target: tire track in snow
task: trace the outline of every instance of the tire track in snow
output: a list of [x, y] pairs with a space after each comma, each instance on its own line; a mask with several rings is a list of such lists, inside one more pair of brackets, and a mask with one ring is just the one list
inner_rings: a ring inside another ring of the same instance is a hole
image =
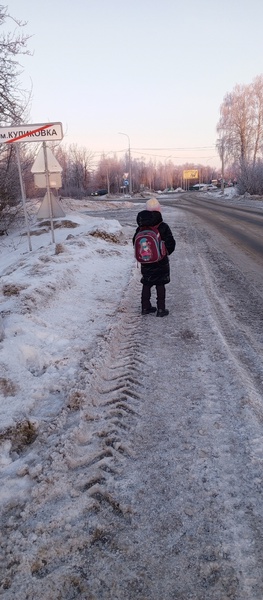
[[[121, 504], [130, 501], [132, 508], [130, 520], [120, 522], [117, 529], [113, 528], [110, 535], [96, 541], [86, 556], [85, 571], [88, 575], [91, 595], [104, 600], [147, 600], [161, 598], [187, 600], [261, 600], [263, 592], [262, 567], [262, 533], [261, 472], [262, 460], [261, 423], [253, 410], [243, 402], [248, 390], [246, 377], [240, 378], [240, 366], [231, 350], [230, 342], [226, 344], [220, 328], [216, 326], [214, 299], [210, 294], [206, 270], [198, 259], [204, 255], [203, 239], [192, 229], [183, 224], [177, 225], [180, 236], [176, 257], [180, 264], [180, 278], [176, 278], [176, 265], [173, 269], [172, 277], [176, 284], [168, 288], [167, 305], [170, 309], [169, 318], [155, 321], [150, 317], [143, 321], [144, 337], [151, 352], [147, 354], [141, 373], [144, 397], [137, 426], [131, 432], [135, 454], [129, 465], [129, 470], [116, 480]], [[229, 313], [229, 326], [234, 316]]]
[[[232, 576], [229, 571], [232, 593], [225, 591], [226, 598], [261, 598], [263, 592], [262, 571], [262, 538], [261, 465], [263, 453], [261, 437], [262, 399], [256, 368], [251, 373], [245, 356], [255, 356], [258, 365], [257, 349], [262, 352], [256, 333], [257, 320], [261, 314], [259, 297], [252, 308], [248, 309], [246, 323], [248, 330], [244, 327], [243, 313], [238, 305], [234, 311], [225, 309], [222, 297], [222, 279], [210, 258], [215, 256], [212, 240], [206, 244], [198, 229], [189, 227], [185, 239], [187, 243], [185, 250], [186, 256], [180, 258], [185, 265], [181, 272], [180, 292], [177, 297], [179, 310], [186, 313], [187, 323], [192, 322], [193, 339], [199, 340], [198, 351], [192, 358], [196, 368], [194, 378], [198, 401], [194, 400], [191, 410], [191, 417], [198, 411], [198, 405], [202, 406], [203, 413], [199, 414], [200, 426], [192, 427], [190, 418], [188, 424], [191, 442], [198, 449], [198, 435], [206, 442], [200, 452], [204, 465], [203, 476], [205, 489], [212, 491], [211, 506], [214, 511], [214, 517], [211, 521], [216, 532], [222, 514], [222, 531], [226, 531], [225, 542], [220, 552], [233, 559], [224, 563], [226, 567], [231, 566]], [[222, 271], [226, 271], [226, 279], [232, 291], [242, 306], [248, 307], [251, 296], [250, 284], [239, 274], [236, 279], [242, 281], [239, 289], [228, 282], [225, 256], [216, 252], [217, 262], [221, 262]], [[220, 581], [221, 566], [216, 561], [217, 552], [211, 552], [211, 574], [214, 567], [214, 589], [211, 593], [211, 598], [217, 599], [216, 580]], [[191, 282], [191, 291], [186, 294], [187, 282]], [[193, 247], [194, 257], [189, 256], [189, 247]], [[205, 391], [198, 397], [198, 386]], [[208, 573], [208, 563], [203, 571]], [[206, 597], [210, 598], [208, 590]]]
[[91, 600], [173, 600], [261, 600], [263, 591], [261, 534], [262, 530], [261, 477], [262, 456], [261, 427], [256, 414], [244, 400], [247, 391], [245, 379], [241, 380], [230, 346], [224, 343], [220, 329], [215, 326], [214, 296], [208, 295], [210, 277], [197, 258], [204, 253], [203, 239], [184, 223], [177, 220], [178, 244], [175, 263], [172, 263], [172, 284], [167, 291], [168, 319], [142, 318], [137, 311], [140, 285], [131, 285], [124, 299], [123, 310], [94, 368], [86, 375], [87, 387], [80, 399], [80, 411], [74, 409], [74, 397], [71, 410], [66, 412], [59, 436], [50, 427], [50, 436], [54, 436], [54, 450], [44, 474], [50, 480], [40, 481], [35, 493], [35, 514], [29, 515], [30, 506], [14, 516], [20, 520], [19, 538], [11, 532], [8, 569], [13, 571], [12, 587], [5, 592], [5, 600], [41, 597], [45, 600], [60, 597], [66, 600], [76, 597]]
[[[4, 517], [4, 529], [6, 534], [11, 531], [10, 540], [4, 542], [5, 554], [2, 564], [2, 587], [6, 598], [31, 598], [41, 597], [50, 600], [54, 593], [63, 593], [63, 598], [72, 597], [70, 590], [82, 585], [82, 578], [74, 575], [72, 584], [72, 562], [75, 568], [79, 568], [78, 552], [83, 552], [99, 540], [108, 539], [114, 526], [114, 519], [130, 519], [130, 505], [120, 504], [115, 492], [115, 479], [119, 477], [128, 458], [134, 455], [129, 440], [129, 432], [140, 416], [140, 368], [142, 359], [139, 354], [138, 311], [130, 312], [130, 301], [136, 305], [139, 292], [138, 272], [135, 272], [128, 290], [124, 297], [107, 341], [102, 343], [100, 356], [93, 359], [94, 367], [81, 373], [81, 389], [72, 392], [67, 406], [56, 419], [40, 432], [35, 447], [34, 466], [29, 468], [29, 476], [34, 482], [31, 501], [22, 506], [18, 503], [13, 511], [9, 507]], [[14, 527], [14, 515], [19, 516]], [[41, 580], [45, 580], [45, 593]], [[36, 470], [37, 460], [41, 462]], [[15, 548], [12, 540], [16, 540]]]

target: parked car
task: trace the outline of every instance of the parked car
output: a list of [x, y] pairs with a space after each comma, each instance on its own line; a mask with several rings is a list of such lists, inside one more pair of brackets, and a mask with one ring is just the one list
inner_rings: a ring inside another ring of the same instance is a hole
[[208, 184], [207, 186], [207, 190], [210, 191], [217, 191], [218, 189], [218, 187], [216, 185], [212, 184]]
[[91, 193], [91, 196], [102, 196], [107, 194], [108, 192], [108, 190], [106, 189], [100, 189]]
[[191, 186], [190, 185], [189, 190], [196, 191], [206, 190], [207, 189], [207, 185], [205, 184], [196, 184]]

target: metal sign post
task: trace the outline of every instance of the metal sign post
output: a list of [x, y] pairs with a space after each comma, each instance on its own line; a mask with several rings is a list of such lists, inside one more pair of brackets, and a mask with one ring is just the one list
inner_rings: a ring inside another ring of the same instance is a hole
[[50, 215], [51, 231], [52, 242], [55, 243], [54, 228], [53, 216], [52, 211], [51, 195], [50, 190], [50, 180], [48, 166], [47, 153], [46, 142], [43, 142], [44, 162], [45, 166], [46, 182], [47, 193], [48, 199], [49, 211]]
[[[54, 230], [51, 199], [50, 184], [47, 155], [46, 141], [62, 140], [63, 136], [62, 123], [58, 122], [48, 122], [50, 123], [38, 124], [30, 124], [0, 127], [0, 143], [9, 144], [15, 143], [18, 146], [20, 141], [29, 142], [39, 142], [43, 141], [43, 146], [45, 167], [47, 192], [50, 211], [50, 216], [52, 237], [52, 241], [55, 242], [54, 235]], [[21, 168], [20, 157], [18, 147], [16, 151], [19, 174], [23, 204], [28, 237], [29, 241], [29, 249], [32, 250], [26, 208], [26, 200]]]
[[184, 187], [185, 191], [189, 191], [189, 187], [191, 179], [192, 180], [198, 180], [199, 174], [199, 173], [198, 169], [190, 169], [188, 170], [183, 170], [183, 177]]
[[[56, 199], [51, 191], [51, 188], [59, 189], [62, 185], [62, 176], [61, 178], [62, 168], [48, 146], [46, 146], [44, 142], [41, 146], [35, 159], [33, 166], [31, 167], [31, 171], [34, 175], [35, 185], [40, 188], [44, 188], [47, 190], [37, 214], [37, 218], [50, 218], [54, 221], [55, 218], [64, 217], [65, 214], [57, 199]], [[47, 175], [50, 189], [48, 192]]]
[[29, 250], [32, 251], [32, 247], [30, 235], [30, 230], [28, 221], [28, 217], [26, 207], [26, 198], [23, 180], [22, 175], [21, 165], [19, 149], [19, 144], [16, 144], [16, 154], [18, 167], [20, 183], [22, 199], [23, 206], [26, 225], [28, 241], [29, 246]]

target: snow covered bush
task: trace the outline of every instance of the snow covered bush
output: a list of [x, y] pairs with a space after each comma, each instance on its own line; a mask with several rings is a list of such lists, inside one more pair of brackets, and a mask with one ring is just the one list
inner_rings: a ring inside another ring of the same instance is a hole
[[249, 165], [244, 163], [241, 167], [239, 176], [238, 181], [238, 190], [240, 194], [248, 193], [252, 195], [263, 195], [263, 161], [259, 159], [253, 166], [253, 164]]

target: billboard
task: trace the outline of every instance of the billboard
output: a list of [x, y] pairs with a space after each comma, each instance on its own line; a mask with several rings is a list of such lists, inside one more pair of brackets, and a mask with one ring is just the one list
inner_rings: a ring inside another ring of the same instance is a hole
[[188, 170], [184, 170], [183, 173], [183, 179], [185, 180], [198, 179], [199, 176], [198, 169], [192, 169]]

